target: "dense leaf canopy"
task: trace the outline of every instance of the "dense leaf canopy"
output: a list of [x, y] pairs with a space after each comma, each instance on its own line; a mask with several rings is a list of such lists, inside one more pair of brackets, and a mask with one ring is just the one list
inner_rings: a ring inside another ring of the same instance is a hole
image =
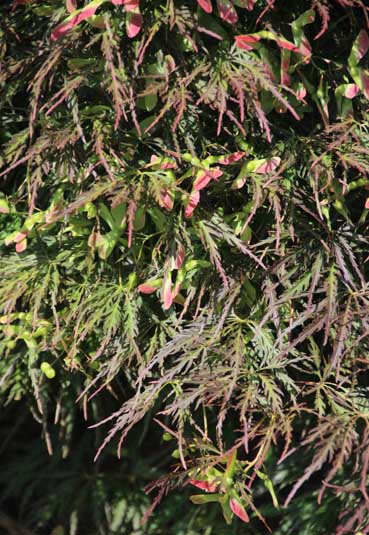
[[368, 375], [369, 249], [368, 234], [369, 188], [369, 8], [361, 0], [110, 0], [13, 0], [0, 6], [0, 350], [2, 442], [0, 526], [14, 534], [16, 520], [25, 533], [66, 534], [177, 534], [292, 533], [322, 535], [369, 532], [369, 426]]

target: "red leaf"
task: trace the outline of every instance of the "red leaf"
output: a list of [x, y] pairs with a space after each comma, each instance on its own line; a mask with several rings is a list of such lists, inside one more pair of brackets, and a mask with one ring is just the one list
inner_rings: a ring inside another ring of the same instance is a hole
[[232, 498], [231, 497], [229, 504], [231, 509], [233, 513], [243, 521], [246, 523], [248, 523], [250, 519], [246, 511], [245, 510], [239, 503], [236, 499]]
[[217, 5], [220, 17], [225, 21], [231, 24], [235, 24], [238, 20], [238, 16], [233, 4], [230, 0], [217, 0]]
[[214, 492], [217, 490], [218, 484], [205, 481], [190, 479], [189, 482], [192, 485], [202, 490], [204, 490], [208, 492]]
[[141, 29], [143, 22], [142, 14], [137, 11], [129, 11], [128, 13], [127, 11], [126, 28], [127, 34], [129, 38], [133, 38], [138, 34]]
[[235, 36], [236, 46], [241, 49], [248, 50], [248, 51], [253, 50], [253, 44], [259, 42], [257, 41], [261, 41], [259, 36], [247, 35], [237, 35], [239, 36]]
[[197, 1], [199, 5], [205, 12], [210, 13], [212, 12], [212, 7], [211, 0], [197, 0]]
[[273, 171], [277, 168], [281, 161], [282, 160], [278, 157], [272, 157], [272, 158], [255, 169], [254, 172], [260, 174], [264, 174], [269, 173]]
[[72, 17], [68, 18], [67, 20], [56, 27], [54, 29], [51, 33], [51, 40], [56, 41], [62, 37], [81, 22], [94, 15], [99, 6], [95, 6], [91, 7], [87, 6], [86, 8], [81, 10], [77, 14]]
[[222, 157], [220, 158], [219, 163], [223, 165], [230, 165], [239, 160], [245, 155], [245, 152], [240, 151]]
[[190, 196], [188, 204], [186, 205], [185, 212], [185, 217], [188, 218], [192, 217], [193, 212], [195, 208], [199, 202], [200, 198], [200, 192], [198, 191], [193, 191]]
[[215, 180], [219, 178], [223, 173], [219, 168], [213, 168], [215, 169], [201, 171], [195, 180], [193, 186], [195, 191], [199, 191], [205, 188], [209, 182], [213, 179]]

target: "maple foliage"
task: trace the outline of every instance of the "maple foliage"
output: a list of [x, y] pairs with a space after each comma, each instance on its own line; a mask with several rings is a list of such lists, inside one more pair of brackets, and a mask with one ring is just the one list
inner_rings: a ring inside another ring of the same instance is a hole
[[[34, 416], [51, 458], [77, 466], [82, 456], [73, 429], [94, 438], [88, 447], [97, 503], [95, 517], [87, 507], [70, 511], [60, 488], [41, 493], [32, 485], [19, 512], [28, 528], [53, 533], [85, 533], [76, 519], [81, 517], [91, 533], [118, 533], [161, 534], [173, 525], [179, 534], [215, 533], [224, 520], [224, 533], [287, 533], [341, 534], [366, 532], [369, 521], [367, 485], [369, 476], [368, 348], [369, 78], [369, 8], [361, 0], [195, 0], [187, 2], [154, 0], [16, 0], [1, 6], [0, 76], [2, 124], [0, 128], [0, 294], [1, 404], [15, 414], [20, 404]], [[108, 470], [111, 462], [131, 473], [124, 496]], [[20, 492], [5, 469], [0, 484], [12, 506]], [[148, 493], [140, 502], [129, 485], [133, 480]], [[187, 513], [180, 515], [165, 506], [175, 499]], [[145, 524], [121, 512], [136, 507]]]

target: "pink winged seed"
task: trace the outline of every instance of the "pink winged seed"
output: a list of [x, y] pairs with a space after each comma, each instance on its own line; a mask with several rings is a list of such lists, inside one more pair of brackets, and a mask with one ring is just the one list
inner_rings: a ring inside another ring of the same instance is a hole
[[212, 12], [212, 5], [211, 0], [197, 0], [198, 4], [205, 12], [210, 13]]
[[246, 6], [244, 7], [250, 11], [252, 11], [256, 2], [256, 0], [246, 0]]
[[73, 13], [77, 8], [77, 4], [76, 0], [66, 0], [66, 6], [67, 10], [69, 13]]
[[365, 30], [361, 30], [358, 36], [358, 60], [362, 59], [369, 49], [369, 38], [368, 34]]
[[171, 306], [173, 301], [172, 288], [172, 282], [170, 274], [169, 276], [168, 276], [164, 279], [162, 289], [163, 310], [168, 310]]
[[278, 45], [282, 48], [295, 52], [303, 53], [302, 52], [302, 50], [297, 47], [292, 43], [286, 40], [282, 39], [277, 39], [276, 41]]
[[150, 294], [154, 293], [157, 289], [158, 288], [153, 286], [148, 283], [142, 283], [142, 284], [137, 287], [139, 288], [137, 288], [140, 293], [146, 294]]
[[94, 15], [98, 7], [97, 5], [93, 7], [88, 7], [67, 20], [54, 28], [54, 29], [51, 33], [51, 40], [56, 41], [62, 37], [81, 22]]
[[192, 485], [198, 488], [207, 492], [214, 492], [217, 490], [217, 486], [219, 486], [215, 483], [212, 483], [205, 481], [190, 479], [189, 482]]
[[18, 243], [22, 241], [27, 237], [27, 233], [22, 232], [18, 232], [14, 237], [12, 241], [16, 243]]
[[194, 210], [199, 202], [200, 198], [200, 192], [198, 191], [193, 191], [190, 195], [189, 201], [186, 206], [184, 214], [186, 218], [188, 218], [192, 217], [193, 213]]
[[359, 92], [360, 91], [358, 86], [355, 84], [348, 84], [348, 85], [344, 93], [344, 96], [349, 99], [353, 99]]
[[[177, 166], [175, 161], [173, 160], [163, 161], [160, 164], [160, 169], [164, 170], [171, 169], [175, 169]], [[159, 160], [158, 156], [154, 155], [152, 155], [150, 159], [150, 164], [153, 164]]]
[[195, 180], [193, 186], [195, 191], [199, 191], [205, 188], [207, 185], [212, 179], [217, 180], [223, 173], [219, 168], [215, 168], [211, 170], [205, 170], [199, 174], [199, 175]]
[[217, 5], [220, 17], [225, 21], [231, 24], [235, 24], [238, 20], [238, 16], [233, 4], [230, 0], [217, 0]]
[[173, 198], [168, 189], [161, 190], [159, 204], [164, 208], [170, 211], [172, 210], [174, 202], [173, 203]]
[[253, 171], [256, 173], [261, 174], [265, 174], [273, 171], [277, 168], [281, 161], [282, 160], [278, 157], [272, 157], [271, 159], [262, 164]]
[[260, 37], [259, 36], [247, 35], [237, 35], [239, 36], [235, 36], [235, 38], [236, 46], [241, 49], [246, 50], [248, 51], [253, 50], [253, 44], [258, 43], [256, 42], [260, 41]]
[[363, 92], [367, 99], [368, 97], [369, 99], [369, 78], [368, 74], [364, 71], [362, 71], [361, 75], [360, 75], [362, 87]]
[[229, 504], [231, 509], [233, 513], [243, 521], [246, 523], [250, 522], [249, 521], [249, 517], [246, 511], [245, 510], [239, 503], [236, 499], [232, 498], [231, 497]]
[[219, 163], [223, 165], [230, 165], [234, 163], [243, 158], [244, 155], [245, 157], [245, 152], [240, 151], [238, 152], [237, 152], [227, 155], [224, 156], [219, 159]]
[[127, 14], [126, 26], [127, 34], [129, 38], [134, 38], [140, 31], [142, 27], [143, 21], [143, 19], [141, 13], [137, 12], [129, 11]]
[[[139, 12], [139, 0], [111, 0], [114, 5], [123, 5], [125, 10], [127, 13], [127, 17], [126, 24], [128, 37], [133, 38], [138, 34], [142, 26], [143, 21], [142, 16]], [[85, 20], [95, 15], [95, 13], [99, 6], [100, 5], [94, 6], [87, 5], [84, 9], [82, 9], [73, 16], [69, 17], [67, 20], [55, 27], [51, 34], [51, 40], [55, 41], [61, 38], [72, 29]], [[66, 0], [70, 3], [68, 9], [71, 9], [74, 0]]]
[[175, 259], [174, 268], [176, 269], [180, 269], [180, 268], [183, 264], [185, 256], [185, 248], [181, 245], [180, 245], [177, 251], [177, 254]]
[[27, 247], [27, 240], [26, 238], [21, 241], [17, 243], [16, 244], [16, 248], [15, 248], [17, 253], [20, 253], [24, 251]]

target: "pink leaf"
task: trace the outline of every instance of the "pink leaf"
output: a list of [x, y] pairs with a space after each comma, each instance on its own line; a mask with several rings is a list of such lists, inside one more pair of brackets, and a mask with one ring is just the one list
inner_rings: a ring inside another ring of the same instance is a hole
[[256, 2], [256, 0], [246, 0], [246, 5], [245, 7], [250, 11], [252, 11]]
[[272, 158], [255, 169], [254, 172], [260, 174], [264, 174], [269, 173], [275, 170], [279, 165], [281, 161], [282, 160], [278, 157], [272, 157]]
[[213, 179], [215, 180], [219, 178], [223, 173], [219, 168], [213, 168], [215, 169], [201, 171], [195, 180], [193, 186], [195, 191], [199, 191], [205, 188], [209, 182]]
[[250, 522], [249, 521], [249, 517], [246, 511], [245, 510], [236, 499], [232, 498], [231, 497], [229, 504], [231, 509], [233, 513], [243, 521], [246, 523]]
[[17, 253], [20, 253], [24, 251], [27, 247], [27, 239], [23, 239], [23, 240], [17, 243], [15, 248]]
[[199, 5], [205, 12], [210, 13], [212, 12], [212, 7], [211, 0], [197, 0], [197, 1]]
[[255, 47], [251, 46], [261, 40], [259, 36], [249, 35], [237, 35], [239, 36], [235, 36], [236, 46], [241, 49], [243, 49], [248, 51], [253, 50], [253, 48]]
[[56, 41], [62, 37], [81, 22], [94, 15], [99, 5], [95, 5], [91, 7], [89, 6], [79, 11], [76, 15], [70, 17], [65, 21], [59, 25], [55, 27], [51, 34], [51, 40]]
[[238, 16], [233, 4], [230, 0], [217, 0], [217, 5], [220, 16], [223, 20], [231, 24], [235, 24], [238, 20]]
[[245, 152], [240, 151], [222, 157], [219, 159], [219, 163], [223, 165], [230, 165], [239, 160], [245, 155]]
[[355, 84], [348, 84], [345, 90], [344, 95], [345, 97], [349, 99], [353, 99], [359, 92], [360, 91], [358, 86]]
[[129, 11], [128, 13], [127, 11], [126, 28], [127, 34], [129, 38], [133, 38], [138, 34], [141, 29], [143, 22], [142, 14], [137, 11]]
[[193, 213], [193, 212], [195, 208], [199, 202], [200, 198], [200, 192], [198, 191], [193, 191], [190, 196], [188, 204], [186, 205], [184, 214], [186, 218], [188, 218], [192, 217]]
[[369, 198], [367, 198], [365, 204], [365, 208], [368, 209], [369, 209]]
[[217, 490], [218, 484], [205, 481], [190, 479], [189, 482], [192, 485], [202, 490], [204, 490], [208, 492], [214, 492]]
[[369, 49], [369, 38], [368, 34], [365, 30], [361, 30], [358, 36], [358, 60], [362, 59]]

